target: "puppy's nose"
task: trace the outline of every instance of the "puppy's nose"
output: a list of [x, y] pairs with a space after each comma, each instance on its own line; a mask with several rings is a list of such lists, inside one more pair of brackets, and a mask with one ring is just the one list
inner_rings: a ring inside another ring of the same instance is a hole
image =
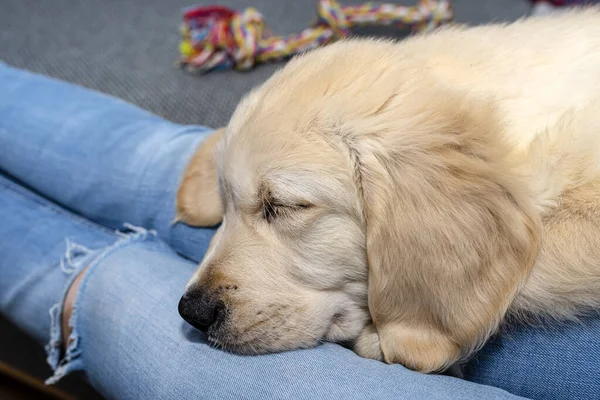
[[222, 321], [225, 316], [225, 306], [223, 301], [219, 300], [217, 296], [201, 290], [195, 289], [187, 292], [182, 296], [178, 305], [178, 311], [182, 318], [191, 325], [205, 333], [209, 327]]

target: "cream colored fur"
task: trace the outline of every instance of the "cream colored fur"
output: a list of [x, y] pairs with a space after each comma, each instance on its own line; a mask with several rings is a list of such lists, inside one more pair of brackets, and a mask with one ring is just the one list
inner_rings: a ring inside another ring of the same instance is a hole
[[353, 342], [356, 353], [425, 372], [438, 371], [471, 354], [495, 332], [508, 313], [521, 317], [545, 315], [563, 320], [600, 307], [600, 11], [592, 9], [508, 24], [468, 28], [454, 27], [399, 42], [354, 39], [340, 42], [298, 57], [241, 101], [212, 157], [213, 141], [198, 152], [184, 178], [178, 198], [178, 213], [183, 220], [196, 225], [210, 225], [225, 217], [191, 286], [218, 291], [229, 312], [225, 324], [208, 332], [212, 342], [232, 351], [253, 354], [314, 345], [320, 341]]

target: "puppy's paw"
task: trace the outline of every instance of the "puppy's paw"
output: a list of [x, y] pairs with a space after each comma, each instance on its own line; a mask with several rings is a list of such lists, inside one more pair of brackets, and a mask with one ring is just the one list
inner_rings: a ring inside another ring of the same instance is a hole
[[174, 222], [182, 222], [194, 226], [214, 226], [221, 221], [223, 211], [218, 189], [218, 180], [216, 164], [214, 157], [215, 146], [223, 135], [225, 129], [219, 129], [202, 143], [190, 162], [181, 180], [176, 199], [176, 217]]
[[383, 354], [380, 347], [380, 343], [378, 334], [376, 329], [373, 324], [369, 324], [364, 328], [359, 336], [356, 340], [353, 349], [355, 353], [362, 357], [376, 360], [383, 361]]
[[425, 373], [429, 373], [443, 371], [456, 362], [460, 357], [462, 353], [459, 345], [455, 343], [448, 337], [436, 331], [435, 329], [415, 328], [401, 324], [387, 324], [379, 331], [379, 335], [384, 362], [391, 364], [397, 363], [413, 370]]

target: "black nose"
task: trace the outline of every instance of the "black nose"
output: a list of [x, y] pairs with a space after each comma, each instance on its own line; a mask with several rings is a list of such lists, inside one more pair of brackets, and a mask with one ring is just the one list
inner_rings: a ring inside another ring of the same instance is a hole
[[217, 296], [201, 290], [195, 289], [186, 292], [179, 301], [178, 308], [179, 313], [184, 320], [196, 328], [204, 332], [210, 327], [223, 321], [225, 317], [225, 306], [223, 301], [219, 300]]

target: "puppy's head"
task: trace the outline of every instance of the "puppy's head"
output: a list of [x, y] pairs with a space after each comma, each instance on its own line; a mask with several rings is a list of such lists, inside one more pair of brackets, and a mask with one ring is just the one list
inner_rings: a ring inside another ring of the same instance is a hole
[[498, 120], [490, 102], [474, 100], [445, 88], [401, 54], [393, 43], [348, 40], [297, 58], [242, 101], [214, 151], [201, 150], [192, 169], [217, 173], [190, 173], [180, 188], [178, 202], [181, 214], [190, 216], [195, 224], [212, 223], [222, 214], [223, 220], [200, 267], [181, 300], [180, 311], [186, 320], [207, 332], [211, 342], [238, 353], [262, 353], [316, 345], [319, 341], [352, 342], [358, 354], [404, 365], [422, 371], [439, 371], [474, 349], [493, 332], [528, 275], [538, 249], [538, 223], [525, 187], [506, 162], [507, 154]]
[[[188, 321], [207, 331], [211, 341], [228, 349], [243, 353], [265, 352], [314, 345], [321, 340], [339, 341], [354, 338], [368, 319], [367, 303], [365, 239], [360, 214], [360, 207], [345, 158], [320, 138], [316, 125], [299, 128], [307, 131], [297, 135], [285, 130], [284, 117], [270, 116], [266, 120], [246, 121], [254, 114], [243, 112], [245, 107], [252, 108], [257, 100], [248, 99], [244, 102], [216, 151], [220, 200], [222, 198], [223, 220], [196, 275], [189, 284], [180, 309]], [[211, 219], [212, 215], [204, 213], [201, 218]], [[236, 120], [241, 122], [240, 129], [236, 128]]]

